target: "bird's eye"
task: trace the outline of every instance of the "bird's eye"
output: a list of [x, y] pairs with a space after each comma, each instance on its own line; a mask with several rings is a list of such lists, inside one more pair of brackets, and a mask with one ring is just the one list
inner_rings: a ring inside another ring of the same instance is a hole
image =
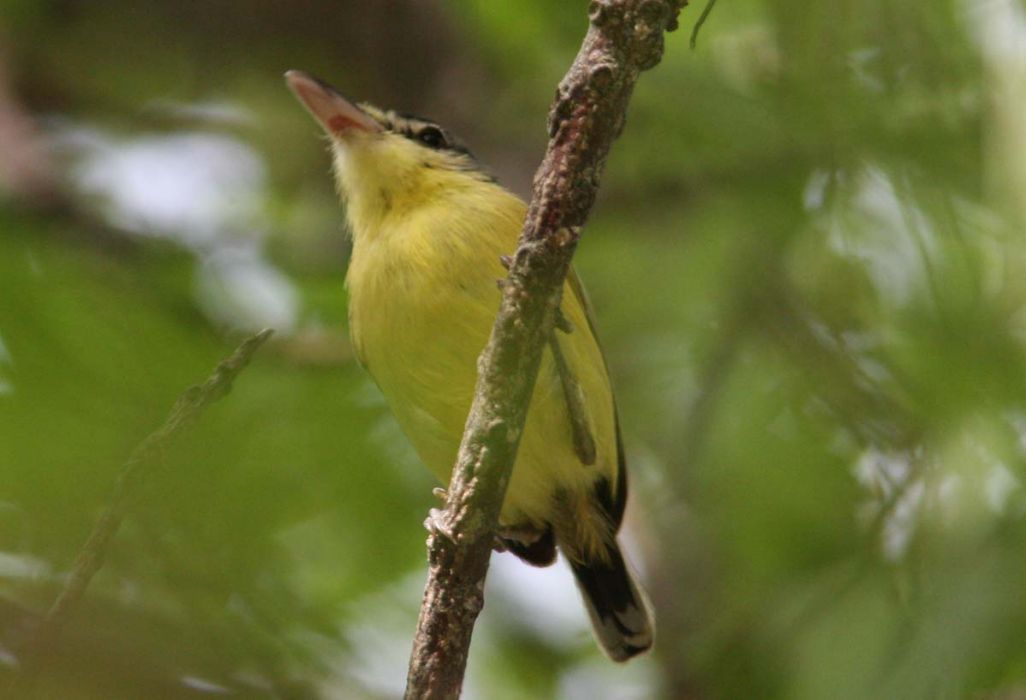
[[446, 140], [441, 130], [433, 126], [428, 126], [421, 129], [416, 136], [420, 142], [430, 148], [439, 149], [446, 146]]

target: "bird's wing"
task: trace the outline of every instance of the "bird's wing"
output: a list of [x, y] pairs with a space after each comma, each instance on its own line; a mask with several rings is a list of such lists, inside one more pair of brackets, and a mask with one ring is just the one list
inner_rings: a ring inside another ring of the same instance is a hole
[[[616, 435], [617, 462], [616, 487], [599, 494], [603, 507], [614, 526], [618, 528], [622, 520], [628, 492], [625, 456], [615, 398], [610, 387], [610, 392], [613, 402], [614, 419]], [[568, 286], [575, 299], [582, 309], [588, 325], [588, 329], [599, 350], [607, 377], [610, 382], [608, 366], [596, 328], [593, 312], [585, 289], [572, 266], [567, 275]]]

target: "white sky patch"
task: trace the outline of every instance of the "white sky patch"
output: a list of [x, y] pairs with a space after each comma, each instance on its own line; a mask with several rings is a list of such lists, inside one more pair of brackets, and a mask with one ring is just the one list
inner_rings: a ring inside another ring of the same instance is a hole
[[[874, 448], [865, 449], [853, 466], [853, 474], [869, 496], [858, 508], [857, 515], [863, 526], [878, 528], [883, 555], [890, 561], [900, 561], [904, 556], [924, 515], [947, 526], [983, 523], [1005, 515], [1022, 513], [1022, 481], [1005, 460], [1016, 460], [1026, 449], [1022, 443], [1009, 455], [995, 451], [1004, 443], [999, 438], [988, 439], [987, 424], [971, 424], [953, 434], [949, 443], [927, 452], [921, 448], [910, 453], [882, 451]], [[1009, 412], [1003, 417], [1021, 436], [1026, 420], [1019, 412]]]
[[877, 94], [881, 93], [887, 88], [882, 79], [872, 73], [878, 69], [881, 52], [880, 47], [872, 46], [848, 52], [847, 63], [857, 83], [870, 92]]
[[985, 55], [992, 59], [1005, 63], [1012, 62], [1011, 68], [1026, 68], [1026, 12], [1016, 0], [986, 0], [985, 2], [970, 1], [965, 3], [967, 15], [972, 22], [977, 42]]
[[233, 694], [232, 690], [224, 686], [196, 676], [183, 676], [180, 680], [182, 685], [192, 690], [207, 694], [211, 694], [224, 695]]
[[654, 681], [659, 677], [659, 672], [651, 658], [645, 655], [632, 660], [627, 664], [615, 664], [605, 659], [596, 658], [580, 664], [563, 675], [557, 696], [565, 700], [646, 700], [660, 695]]
[[[425, 577], [424, 570], [416, 570], [397, 582], [378, 592], [360, 599], [352, 605], [353, 617], [344, 630], [351, 654], [338, 669], [338, 678], [328, 686], [338, 683], [339, 690], [351, 686], [350, 679], [354, 679], [371, 692], [387, 697], [402, 697], [404, 689], [413, 632], [416, 625]], [[332, 687], [326, 688], [325, 697], [335, 697]]]
[[259, 222], [266, 175], [262, 160], [249, 146], [228, 136], [200, 133], [184, 133], [119, 140], [97, 131], [73, 130], [68, 140], [81, 157], [69, 169], [77, 187], [83, 195], [94, 198], [112, 225], [142, 235], [167, 236], [190, 246], [206, 246], [240, 227], [249, 228]]
[[899, 561], [906, 552], [914, 534], [926, 491], [924, 482], [915, 476], [909, 455], [902, 453], [888, 453], [870, 447], [861, 455], [852, 469], [857, 480], [870, 494], [870, 500], [859, 508], [857, 515], [865, 526], [876, 523], [880, 516], [882, 509], [886, 508], [880, 530], [880, 544], [884, 557], [891, 561]]
[[831, 246], [840, 254], [861, 260], [882, 296], [896, 306], [903, 306], [928, 289], [926, 276], [928, 261], [923, 258], [932, 254], [933, 228], [926, 216], [903, 200], [890, 176], [880, 168], [869, 166], [857, 175], [851, 204], [852, 212], [832, 216], [828, 225]]
[[[268, 326], [287, 333], [295, 327], [299, 313], [299, 294], [290, 279], [267, 260], [264, 254], [267, 190], [267, 174], [263, 158], [245, 142], [227, 135], [196, 131], [123, 138], [95, 129], [75, 126], [58, 130], [56, 142], [71, 157], [70, 176], [80, 197], [116, 228], [141, 236], [171, 239], [192, 250], [197, 258], [197, 281], [195, 287], [199, 306], [218, 324], [250, 331]], [[221, 120], [239, 121], [246, 113], [229, 105], [193, 104], [196, 118], [213, 111]], [[189, 111], [190, 106], [177, 104], [177, 112]]]
[[222, 324], [250, 329], [269, 327], [284, 332], [292, 330], [296, 322], [300, 300], [297, 291], [288, 278], [263, 257], [256, 245], [224, 246], [205, 257], [197, 272], [196, 289], [198, 298], [209, 315]]
[[[495, 634], [497, 627], [514, 624], [531, 631], [544, 643], [572, 650], [581, 648], [582, 644], [593, 644], [590, 625], [570, 570], [562, 559], [549, 568], [529, 567], [511, 554], [492, 554], [485, 592], [486, 607], [477, 623], [464, 694], [468, 700], [489, 698], [488, 684], [496, 677], [489, 668], [503, 636]], [[332, 697], [331, 692], [335, 687], [350, 687], [354, 680], [371, 692], [386, 697], [401, 697], [404, 688], [412, 636], [418, 615], [426, 572], [418, 568], [391, 585], [354, 602], [349, 620], [344, 629], [350, 655], [336, 667], [336, 677], [325, 684], [325, 697]], [[623, 668], [602, 659], [600, 663], [616, 668], [616, 675], [627, 684], [612, 684], [610, 693], [592, 698], [626, 698], [651, 696], [634, 694], [632, 689], [642, 687], [649, 672], [623, 674]], [[582, 680], [568, 679], [567, 686], [577, 688]], [[632, 691], [625, 695], [616, 693], [625, 688]]]
[[885, 557], [891, 561], [900, 561], [904, 556], [915, 532], [918, 517], [925, 494], [925, 485], [920, 479], [910, 484], [894, 505], [884, 524], [882, 535], [883, 539], [882, 544]]
[[985, 494], [989, 507], [997, 513], [1002, 513], [1006, 510], [1008, 503], [1014, 492], [1020, 488], [1020, 482], [1010, 470], [1002, 462], [989, 469], [984, 486]]
[[208, 125], [214, 124], [232, 127], [254, 125], [256, 121], [251, 112], [236, 104], [228, 101], [218, 100], [187, 102], [165, 99], [156, 99], [151, 101], [143, 108], [143, 112], [153, 112], [178, 120], [189, 120]]
[[570, 649], [580, 645], [583, 635], [590, 635], [590, 624], [571, 571], [562, 556], [551, 567], [541, 568], [528, 566], [511, 554], [501, 554], [492, 556], [485, 596], [501, 596], [507, 606], [513, 610], [518, 623], [553, 645]]
[[816, 169], [810, 175], [803, 192], [803, 204], [806, 211], [817, 211], [823, 208], [826, 202], [827, 192], [828, 187], [831, 181], [831, 173], [823, 169]]
[[1021, 456], [1026, 456], [1026, 413], [1019, 410], [1012, 410], [1005, 413], [1005, 419], [1018, 436], [1017, 445], [1018, 450]]
[[984, 138], [984, 183], [992, 201], [1019, 222], [1026, 219], [1026, 203], [1022, 196], [1026, 183], [1026, 124], [1022, 117], [1026, 104], [1026, 11], [1018, 0], [987, 0], [981, 3], [968, 0], [962, 3], [983, 57], [987, 106], [982, 134]]
[[27, 555], [0, 551], [0, 578], [28, 580], [38, 580], [50, 577], [51, 571], [48, 563], [41, 559]]
[[871, 447], [865, 451], [858, 459], [853, 470], [857, 480], [865, 487], [889, 499], [896, 487], [910, 477], [911, 467], [907, 456], [899, 453], [886, 453]]

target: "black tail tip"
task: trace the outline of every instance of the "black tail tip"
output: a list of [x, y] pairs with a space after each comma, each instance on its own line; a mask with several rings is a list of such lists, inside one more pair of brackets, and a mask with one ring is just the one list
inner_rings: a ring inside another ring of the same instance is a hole
[[654, 624], [650, 605], [641, 590], [635, 583], [616, 545], [609, 550], [609, 561], [571, 564], [590, 617], [597, 640], [606, 654], [614, 661], [624, 662], [651, 648], [654, 642]]
[[611, 660], [622, 663], [650, 649], [654, 642], [654, 629], [649, 611], [646, 604], [639, 598], [634, 601], [638, 605], [631, 605], [624, 609], [611, 612], [596, 610], [589, 602], [588, 607], [596, 637], [603, 650]]
[[649, 650], [652, 645], [651, 640], [643, 646], [636, 646], [626, 643], [620, 645], [615, 648], [611, 648], [603, 647], [604, 650], [611, 659], [618, 663], [623, 663], [628, 661], [634, 657]]

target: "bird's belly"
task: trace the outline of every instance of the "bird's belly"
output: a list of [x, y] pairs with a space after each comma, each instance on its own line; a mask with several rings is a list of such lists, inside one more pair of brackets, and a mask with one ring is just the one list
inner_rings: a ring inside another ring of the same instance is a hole
[[[424, 462], [443, 484], [448, 484], [472, 402], [477, 378], [477, 360], [488, 340], [501, 299], [495, 280], [503, 274], [496, 257], [494, 268], [478, 268], [424, 281], [423, 287], [400, 273], [374, 275], [380, 285], [374, 294], [365, 294], [370, 288], [351, 289], [350, 312], [354, 342], [366, 366], [381, 389], [395, 417]], [[554, 497], [561, 492], [590, 493], [595, 481], [615, 474], [615, 443], [611, 397], [600, 357], [586, 361], [596, 372], [581, 375], [582, 387], [603, 409], [594, 417], [599, 446], [598, 462], [583, 466], [574, 450], [565, 398], [549, 351], [544, 352], [518, 455], [500, 517], [503, 525], [544, 524], [551, 517]], [[568, 359], [582, 362], [595, 340], [583, 329], [565, 338]]]
[[472, 400], [476, 381], [476, 361], [487, 342], [499, 301], [493, 281], [492, 290], [476, 289], [474, 296], [458, 286], [450, 289], [435, 287], [429, 297], [414, 290], [407, 294], [391, 294], [389, 303], [371, 313], [360, 313], [358, 305], [353, 311], [359, 318], [359, 340], [367, 367], [383, 392], [393, 413], [425, 463], [440, 480], [447, 483]]

